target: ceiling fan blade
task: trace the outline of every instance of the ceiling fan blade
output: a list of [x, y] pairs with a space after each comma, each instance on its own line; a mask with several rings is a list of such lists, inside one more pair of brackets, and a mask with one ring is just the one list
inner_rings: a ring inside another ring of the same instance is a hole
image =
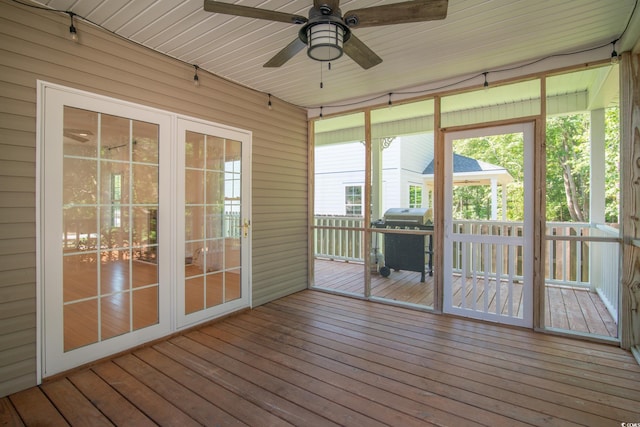
[[295, 55], [307, 46], [303, 41], [298, 38], [294, 40], [262, 66], [265, 67], [279, 67], [295, 56]]
[[349, 38], [344, 44], [343, 48], [345, 53], [364, 69], [368, 69], [381, 63], [382, 59], [376, 54], [352, 33]]
[[386, 5], [376, 6], [349, 11], [344, 16], [345, 23], [351, 28], [358, 28], [396, 24], [427, 21], [444, 19], [447, 14], [448, 0], [415, 0]]
[[204, 10], [209, 12], [260, 19], [282, 22], [293, 24], [302, 24], [308, 21], [306, 17], [299, 15], [244, 6], [231, 4], [212, 0], [204, 0]]

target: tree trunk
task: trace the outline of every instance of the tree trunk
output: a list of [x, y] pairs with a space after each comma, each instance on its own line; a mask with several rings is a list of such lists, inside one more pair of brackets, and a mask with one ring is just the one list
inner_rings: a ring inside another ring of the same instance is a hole
[[563, 148], [564, 152], [560, 158], [563, 172], [563, 179], [568, 209], [573, 222], [584, 222], [584, 215], [581, 209], [577, 189], [573, 175], [573, 171], [569, 162], [569, 155], [572, 151], [571, 137], [567, 133], [563, 132], [562, 137]]

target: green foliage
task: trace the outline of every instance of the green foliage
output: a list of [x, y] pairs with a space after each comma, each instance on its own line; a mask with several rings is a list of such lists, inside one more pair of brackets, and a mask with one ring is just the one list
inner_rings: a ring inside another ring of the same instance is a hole
[[605, 206], [605, 221], [610, 224], [617, 224], [619, 220], [620, 192], [620, 135], [619, 108], [608, 108], [605, 113]]
[[588, 222], [589, 218], [589, 173], [590, 169], [589, 118], [588, 113], [549, 117], [547, 121], [546, 143], [547, 151], [546, 161], [547, 167], [547, 221], [561, 221]]
[[[515, 180], [506, 186], [507, 196], [507, 220], [520, 221], [524, 218], [524, 195], [523, 191], [524, 169], [523, 159], [524, 153], [524, 146], [521, 134], [506, 134], [494, 136], [456, 140], [454, 146], [454, 152], [469, 157], [488, 163], [504, 167]], [[455, 218], [486, 220], [491, 218], [491, 190], [489, 186], [483, 185], [476, 186], [463, 186], [455, 188], [453, 194], [453, 213]], [[498, 203], [498, 217], [502, 218], [501, 203]], [[498, 200], [502, 200], [501, 188], [499, 188]]]
[[[546, 138], [546, 221], [566, 221], [589, 222], [590, 172], [590, 113], [568, 115], [549, 117], [547, 121]], [[522, 221], [524, 217], [524, 157], [522, 136], [518, 134], [508, 134], [481, 138], [474, 138], [455, 141], [454, 152], [469, 157], [506, 168], [515, 180], [506, 186], [507, 196], [507, 219], [511, 221]], [[606, 123], [605, 132], [605, 219], [607, 223], [617, 223], [620, 192], [619, 187], [620, 174], [619, 167], [619, 108], [608, 108], [605, 114]], [[487, 220], [491, 215], [491, 188], [485, 185], [456, 187], [453, 194], [453, 212], [455, 218]], [[499, 207], [498, 218], [502, 217], [500, 202]], [[500, 192], [497, 197], [501, 200]]]

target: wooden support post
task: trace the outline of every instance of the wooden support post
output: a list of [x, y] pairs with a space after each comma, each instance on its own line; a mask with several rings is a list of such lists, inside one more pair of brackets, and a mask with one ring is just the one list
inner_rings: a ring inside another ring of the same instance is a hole
[[621, 320], [621, 346], [625, 349], [635, 349], [634, 353], [638, 359], [640, 344], [640, 247], [635, 243], [640, 237], [640, 55], [624, 52], [621, 64], [620, 89], [621, 103], [621, 181], [622, 186], [621, 203], [621, 231], [623, 238], [622, 295]]
[[[443, 303], [444, 274], [443, 270], [444, 260], [444, 213], [445, 209], [444, 202], [444, 135], [442, 131], [441, 116], [441, 98], [437, 95], [434, 99], [434, 182], [433, 204], [434, 240], [434, 302], [433, 309], [438, 312], [442, 311]], [[445, 272], [449, 274], [452, 272]]]

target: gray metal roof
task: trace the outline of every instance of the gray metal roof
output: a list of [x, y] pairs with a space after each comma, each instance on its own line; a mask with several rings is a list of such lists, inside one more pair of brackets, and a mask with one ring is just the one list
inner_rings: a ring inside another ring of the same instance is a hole
[[[457, 154], [453, 153], [453, 173], [486, 172], [507, 171], [504, 167], [495, 165]], [[422, 175], [434, 175], [434, 163], [433, 159], [424, 170]]]

